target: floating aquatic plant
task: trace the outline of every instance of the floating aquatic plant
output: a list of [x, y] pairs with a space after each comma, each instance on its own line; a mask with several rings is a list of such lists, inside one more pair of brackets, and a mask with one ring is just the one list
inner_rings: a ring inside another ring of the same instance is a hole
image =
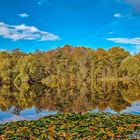
[[129, 137], [135, 137], [139, 138], [140, 136], [140, 116], [136, 115], [126, 114], [113, 115], [108, 113], [83, 113], [85, 114], [77, 113], [69, 113], [65, 114], [60, 114], [52, 115], [41, 118], [37, 120], [27, 121], [20, 121], [2, 124], [0, 126], [0, 139], [3, 140], [35, 140], [62, 140], [66, 139], [70, 140], [75, 139], [89, 140], [96, 139], [94, 140], [102, 139], [106, 139], [104, 140], [111, 139], [129, 139]]

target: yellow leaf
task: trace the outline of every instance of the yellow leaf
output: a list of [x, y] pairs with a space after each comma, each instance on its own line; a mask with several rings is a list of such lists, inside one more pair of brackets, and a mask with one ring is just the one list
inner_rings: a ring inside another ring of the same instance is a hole
[[65, 125], [61, 125], [60, 127], [61, 129], [65, 128]]
[[114, 137], [114, 133], [109, 131], [108, 133], [107, 131], [107, 135], [110, 137]]

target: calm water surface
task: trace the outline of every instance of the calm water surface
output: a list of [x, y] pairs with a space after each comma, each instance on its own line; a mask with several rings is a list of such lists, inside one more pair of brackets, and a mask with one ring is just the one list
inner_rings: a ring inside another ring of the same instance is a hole
[[86, 111], [95, 112], [100, 112], [98, 111], [113, 113], [113, 114], [122, 113], [129, 113], [136, 114], [140, 115], [140, 89], [139, 84], [132, 85], [116, 83], [110, 84], [111, 83], [106, 83], [91, 85], [83, 82], [81, 85], [77, 85], [69, 86], [70, 85], [62, 86], [56, 86], [48, 87], [41, 84], [37, 84], [31, 85], [27, 84], [23, 84], [19, 87], [14, 85], [4, 85], [0, 87], [0, 123], [21, 120], [34, 120], [46, 115], [67, 112], [88, 112]]

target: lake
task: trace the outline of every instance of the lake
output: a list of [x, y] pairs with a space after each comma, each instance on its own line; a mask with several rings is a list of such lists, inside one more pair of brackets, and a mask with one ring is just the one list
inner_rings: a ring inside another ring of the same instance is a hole
[[59, 85], [54, 87], [55, 86], [45, 86], [39, 83], [31, 85], [24, 83], [20, 86], [12, 85], [2, 85], [0, 88], [0, 123], [22, 120], [34, 120], [46, 115], [59, 113], [70, 112], [88, 112], [86, 111], [95, 112], [107, 112], [115, 114], [120, 113], [127, 113], [136, 114], [140, 115], [140, 87], [138, 83], [136, 84], [116, 82], [112, 83], [104, 82], [93, 84], [82, 82], [80, 85], [76, 84], [63, 86]]

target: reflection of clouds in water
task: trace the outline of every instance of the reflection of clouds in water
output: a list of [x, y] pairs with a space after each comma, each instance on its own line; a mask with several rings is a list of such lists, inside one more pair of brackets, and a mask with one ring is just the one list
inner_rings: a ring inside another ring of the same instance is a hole
[[12, 117], [4, 119], [3, 122], [4, 123], [14, 121], [26, 120], [27, 119], [20, 116], [14, 115]]
[[[127, 108], [123, 110], [119, 113], [124, 113], [135, 114], [140, 115], [140, 101], [139, 101], [132, 103], [133, 104], [129, 107], [125, 107]], [[117, 114], [117, 112], [116, 112], [109, 107], [108, 107], [103, 111], [101, 112], [105, 112], [113, 114]], [[99, 109], [95, 109], [90, 111], [92, 113], [96, 113], [101, 111]]]
[[116, 112], [110, 108], [109, 107], [105, 109], [104, 112], [115, 114], [117, 114], [117, 112]]
[[117, 112], [116, 112], [110, 108], [109, 107], [107, 108], [103, 111], [98, 110], [100, 109], [96, 109], [89, 111], [92, 113], [102, 112], [114, 114], [117, 114]]
[[126, 109], [120, 112], [122, 113], [126, 113], [139, 114], [140, 116], [140, 101], [139, 101], [132, 103], [133, 104], [129, 107], [126, 107]]
[[57, 112], [54, 111], [44, 110], [38, 113], [36, 113], [36, 109], [37, 108], [33, 107], [30, 109], [26, 109], [22, 111], [21, 110], [20, 116], [30, 118], [34, 118], [34, 119], [44, 116], [52, 114], [56, 114]]
[[[19, 116], [10, 114], [8, 112], [6, 113], [7, 112], [2, 112], [1, 110], [0, 115], [0, 119], [1, 117], [3, 118], [1, 122], [0, 123], [4, 123], [13, 121], [26, 120], [35, 120], [44, 116], [46, 116], [51, 114], [55, 114], [58, 113], [54, 111], [44, 110], [37, 114], [35, 110], [37, 108], [33, 107], [30, 109], [26, 109], [22, 111], [21, 112]], [[126, 109], [125, 109], [119, 113], [124, 113], [139, 114], [140, 116], [140, 101], [138, 101], [133, 103], [132, 104], [130, 107], [126, 107]], [[107, 112], [113, 114], [117, 114], [117, 112], [116, 112], [110, 108], [108, 107], [102, 112]], [[98, 108], [90, 111], [88, 112], [95, 113], [100, 112]]]
[[22, 111], [21, 115], [17, 116], [18, 115], [13, 115], [9, 117], [2, 120], [1, 123], [4, 123], [13, 121], [28, 120], [35, 120], [44, 116], [51, 115], [52, 114], [56, 114], [57, 112], [50, 111], [46, 110], [44, 110], [41, 112], [37, 114], [36, 112], [35, 114], [35, 107], [31, 108], [33, 109], [27, 109], [23, 111]]
[[95, 109], [88, 112], [95, 113], [99, 112], [99, 109]]
[[4, 112], [0, 110], [0, 123], [1, 125], [2, 121], [3, 123], [5, 118], [9, 118], [13, 116], [13, 115], [7, 112]]

